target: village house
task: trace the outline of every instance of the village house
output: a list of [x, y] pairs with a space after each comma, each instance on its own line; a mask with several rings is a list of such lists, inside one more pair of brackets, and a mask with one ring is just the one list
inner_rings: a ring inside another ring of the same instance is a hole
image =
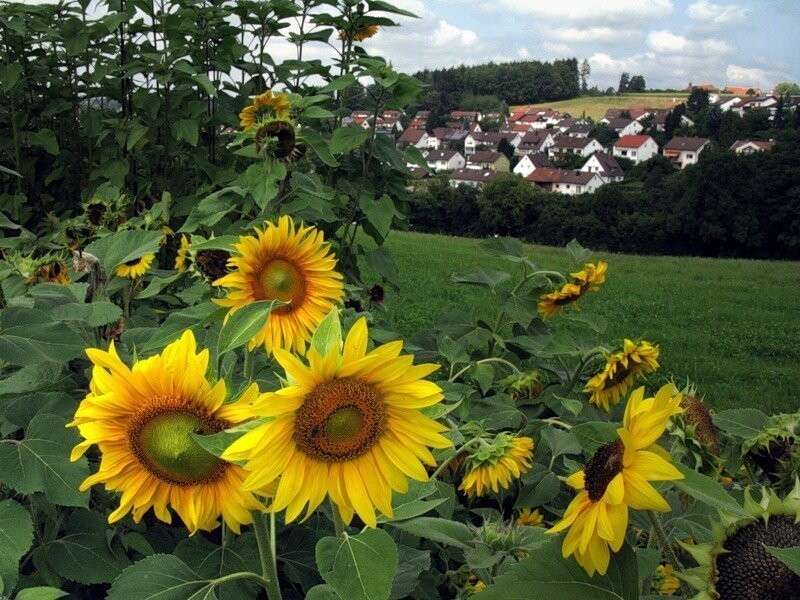
[[634, 119], [619, 117], [617, 118], [603, 118], [600, 122], [606, 124], [621, 137], [628, 135], [636, 135], [642, 132], [644, 128], [640, 122]]
[[549, 191], [552, 191], [554, 184], [560, 180], [561, 176], [561, 170], [552, 168], [543, 167], [537, 169], [526, 176], [525, 175], [525, 180], [531, 184]]
[[529, 153], [524, 155], [523, 155], [513, 170], [514, 173], [525, 178], [534, 171], [539, 168], [549, 168], [553, 167], [546, 155], [541, 153]]
[[752, 154], [756, 152], [767, 151], [772, 150], [775, 146], [776, 142], [773, 140], [736, 140], [729, 148], [738, 154]]
[[559, 178], [552, 186], [552, 190], [556, 192], [571, 195], [576, 195], [586, 193], [593, 193], [605, 183], [602, 179], [599, 174], [590, 172], [566, 170], [560, 172]]
[[428, 146], [436, 150], [443, 149], [448, 149], [461, 150], [465, 139], [469, 133], [467, 130], [461, 129], [439, 128], [435, 128], [432, 135], [429, 136]]
[[769, 111], [771, 120], [774, 116], [775, 112], [777, 111], [778, 99], [773, 96], [750, 96], [733, 105], [731, 110], [741, 116], [750, 111], [760, 109], [765, 109]]
[[475, 169], [486, 169], [501, 172], [510, 172], [510, 162], [507, 156], [501, 152], [491, 151], [477, 151], [467, 157], [466, 168]]
[[721, 98], [711, 104], [717, 107], [723, 112], [726, 112], [741, 102], [743, 100], [738, 96], [733, 96], [735, 97], [724, 99]]
[[695, 137], [674, 137], [666, 143], [662, 150], [662, 154], [670, 159], [673, 165], [681, 169], [685, 168], [687, 165], [696, 164], [700, 154], [709, 144], [709, 140], [705, 138]]
[[410, 146], [413, 146], [420, 149], [424, 149], [429, 147], [429, 134], [423, 129], [414, 129], [410, 128], [405, 130], [398, 140], [398, 147], [403, 148]]
[[481, 121], [483, 117], [480, 112], [476, 111], [471, 111], [455, 110], [450, 113], [450, 119], [454, 120], [476, 122]]
[[375, 130], [377, 134], [388, 135], [395, 136], [403, 132], [403, 127], [398, 117], [385, 116], [377, 119], [375, 123]]
[[435, 172], [448, 171], [452, 171], [456, 169], [460, 169], [465, 167], [465, 159], [463, 155], [456, 151], [450, 150], [434, 150], [427, 153], [425, 157], [428, 167]]
[[552, 133], [548, 130], [541, 130], [529, 132], [523, 135], [517, 147], [517, 154], [542, 153], [547, 153], [548, 148], [554, 144], [554, 139]]
[[449, 179], [449, 185], [455, 187], [462, 185], [467, 185], [473, 187], [482, 187], [487, 183], [502, 175], [494, 170], [487, 170], [469, 169], [465, 168], [463, 169], [458, 169], [452, 172]]
[[548, 155], [550, 159], [561, 158], [570, 155], [576, 154], [585, 157], [589, 157], [592, 153], [603, 150], [602, 146], [598, 141], [593, 138], [580, 138], [561, 135], [556, 138], [553, 145], [548, 148]]
[[505, 139], [516, 149], [522, 137], [522, 133], [518, 132], [516, 134], [496, 132], [483, 132], [475, 131], [469, 133], [464, 139], [464, 151], [466, 155], [472, 154], [476, 151], [482, 149], [496, 151], [501, 140]]
[[584, 172], [599, 174], [604, 183], [618, 182], [624, 180], [624, 172], [614, 157], [604, 152], [595, 152], [584, 164], [580, 170]]
[[726, 94], [731, 94], [739, 96], [761, 96], [763, 91], [759, 88], [754, 86], [753, 87], [737, 86], [726, 86], [721, 93]]
[[612, 153], [614, 157], [619, 157], [626, 158], [633, 161], [637, 164], [649, 159], [658, 154], [658, 146], [654, 139], [647, 135], [626, 135], [615, 141], [612, 148]]
[[577, 121], [563, 132], [570, 137], [588, 138], [590, 132], [592, 128], [588, 122], [584, 121]]

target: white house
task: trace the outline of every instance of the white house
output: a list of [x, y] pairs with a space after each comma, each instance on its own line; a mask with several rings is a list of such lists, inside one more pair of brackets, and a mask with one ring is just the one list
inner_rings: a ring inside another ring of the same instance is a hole
[[658, 146], [654, 139], [647, 135], [627, 135], [614, 142], [612, 153], [614, 157], [620, 157], [632, 160], [637, 164], [649, 159], [658, 154]]
[[615, 158], [604, 152], [595, 152], [583, 165], [580, 170], [589, 173], [597, 173], [605, 183], [615, 182], [624, 180], [624, 172], [618, 163]]
[[538, 131], [525, 133], [521, 139], [517, 148], [518, 154], [539, 153], [547, 153], [547, 151], [554, 143], [554, 139], [549, 129]]
[[632, 119], [618, 117], [614, 118], [605, 117], [600, 122], [605, 123], [621, 137], [629, 135], [637, 135], [643, 131], [644, 127], [639, 121]]
[[449, 184], [452, 188], [461, 185], [468, 185], [472, 187], [481, 187], [501, 175], [497, 172], [492, 170], [462, 169], [457, 169], [450, 174]]
[[524, 154], [512, 171], [513, 173], [522, 176], [524, 179], [538, 168], [548, 168], [552, 166], [550, 162], [544, 154], [538, 153]]
[[682, 169], [688, 165], [697, 163], [700, 154], [709, 144], [709, 140], [705, 138], [695, 137], [674, 137], [666, 143], [662, 150], [662, 154], [668, 157], [674, 165]]
[[428, 167], [436, 172], [445, 171], [452, 171], [456, 169], [460, 169], [465, 167], [465, 158], [458, 152], [450, 150], [435, 150], [429, 152], [425, 157]]
[[429, 147], [429, 135], [424, 129], [406, 129], [398, 140], [398, 144], [402, 146], [413, 146], [421, 149]]
[[558, 180], [551, 185], [553, 191], [565, 194], [574, 195], [585, 193], [593, 193], [605, 183], [602, 179], [599, 174], [595, 173], [579, 171], [562, 171]]
[[729, 148], [738, 154], [752, 154], [756, 152], [772, 150], [775, 146], [776, 142], [773, 140], [763, 141], [765, 140], [736, 140]]
[[588, 157], [595, 152], [602, 151], [603, 147], [598, 141], [593, 138], [588, 138], [570, 137], [565, 135], [561, 135], [555, 139], [554, 145], [548, 148], [548, 155], [551, 159], [565, 156], [573, 154], [577, 154], [584, 157]]
[[501, 140], [505, 139], [516, 149], [524, 135], [520, 132], [483, 132], [475, 131], [469, 133], [464, 139], [464, 152], [468, 155], [472, 154], [479, 149], [486, 149], [496, 151]]

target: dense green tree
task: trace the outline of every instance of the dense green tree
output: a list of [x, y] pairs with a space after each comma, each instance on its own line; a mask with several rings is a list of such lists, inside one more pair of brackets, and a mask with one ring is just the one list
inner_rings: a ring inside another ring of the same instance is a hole
[[535, 206], [538, 193], [537, 188], [518, 176], [508, 173], [485, 185], [477, 203], [481, 223], [487, 233], [524, 237], [531, 222], [535, 221]]
[[693, 87], [686, 102], [686, 114], [696, 122], [703, 116], [709, 105], [709, 92], [703, 88]]
[[636, 75], [631, 77], [629, 82], [628, 89], [629, 92], [633, 92], [640, 93], [645, 92], [646, 88], [646, 83], [645, 79], [643, 75]]
[[617, 93], [625, 93], [629, 91], [630, 79], [630, 74], [624, 71], [621, 75], [619, 85], [618, 83]]
[[783, 96], [783, 95], [796, 96], [800, 95], [800, 84], [793, 82], [786, 81], [778, 83], [774, 86], [773, 90], [773, 94]]

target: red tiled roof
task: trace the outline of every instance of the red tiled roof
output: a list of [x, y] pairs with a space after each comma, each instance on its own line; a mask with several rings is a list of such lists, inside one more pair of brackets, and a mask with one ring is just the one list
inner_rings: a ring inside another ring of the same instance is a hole
[[647, 140], [652, 139], [649, 135], [626, 135], [619, 138], [614, 144], [615, 147], [626, 148], [638, 148], [642, 146]]
[[525, 177], [526, 180], [533, 183], [551, 183], [558, 182], [562, 177], [562, 170], [544, 167], [540, 167]]
[[419, 129], [409, 128], [403, 132], [398, 141], [403, 142], [417, 143], [427, 134], [423, 129]]

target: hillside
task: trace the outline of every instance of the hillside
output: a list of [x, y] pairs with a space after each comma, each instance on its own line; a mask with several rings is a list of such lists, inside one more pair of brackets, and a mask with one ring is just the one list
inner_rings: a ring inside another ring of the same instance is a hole
[[[660, 108], [668, 108], [686, 100], [686, 95], [678, 92], [672, 93], [657, 92], [657, 93], [628, 94], [608, 96], [582, 97], [559, 101], [540, 103], [535, 106], [544, 106], [568, 112], [575, 117], [586, 116], [595, 119], [601, 119], [608, 108], [630, 108], [637, 107]], [[512, 106], [510, 111], [514, 111], [524, 106]]]

